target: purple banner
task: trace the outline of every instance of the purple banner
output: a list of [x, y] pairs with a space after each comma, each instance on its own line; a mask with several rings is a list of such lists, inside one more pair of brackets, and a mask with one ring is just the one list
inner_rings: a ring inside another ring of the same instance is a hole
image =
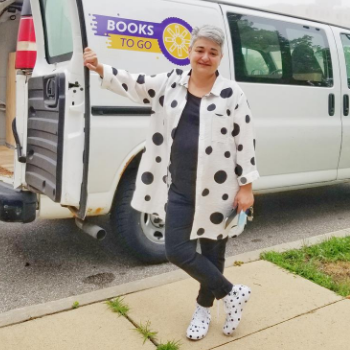
[[148, 22], [128, 19], [101, 15], [93, 14], [92, 20], [93, 26], [92, 28], [95, 34], [99, 36], [105, 36], [111, 34], [131, 36], [157, 39], [161, 38], [162, 33], [162, 29], [159, 23]]

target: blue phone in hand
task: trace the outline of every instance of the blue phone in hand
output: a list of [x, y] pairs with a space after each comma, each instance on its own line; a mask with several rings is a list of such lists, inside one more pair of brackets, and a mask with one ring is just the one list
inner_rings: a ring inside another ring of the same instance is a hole
[[237, 215], [237, 211], [235, 207], [231, 212], [226, 219], [225, 228], [226, 229], [231, 223], [235, 218]]
[[245, 225], [247, 221], [247, 216], [246, 212], [242, 210], [239, 214], [238, 222], [238, 226], [242, 227], [245, 226]]

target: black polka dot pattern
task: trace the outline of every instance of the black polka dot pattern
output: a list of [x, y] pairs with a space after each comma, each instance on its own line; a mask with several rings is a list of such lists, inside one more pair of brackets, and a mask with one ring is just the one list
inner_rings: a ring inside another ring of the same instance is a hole
[[235, 108], [236, 111], [239, 107], [238, 103]]
[[144, 84], [145, 82], [145, 75], [139, 75], [137, 79], [137, 83], [140, 84]]
[[[205, 135], [201, 135], [199, 142], [198, 159], [205, 166], [201, 169], [203, 176], [203, 181], [197, 193], [201, 199], [203, 205], [197, 213], [199, 217], [194, 226], [194, 238], [226, 239], [227, 231], [223, 228], [226, 215], [232, 206], [235, 195], [237, 178], [242, 186], [252, 181], [255, 175], [245, 175], [250, 173], [255, 165], [254, 151], [250, 153], [253, 139], [250, 132], [250, 128], [254, 121], [250, 111], [245, 104], [244, 96], [239, 100], [239, 92], [227, 82], [221, 85], [216, 96], [211, 95], [202, 100], [201, 108], [207, 115]], [[140, 89], [144, 88], [144, 95], [139, 102], [147, 103], [150, 113], [157, 112], [152, 118], [152, 127], [153, 131], [147, 141], [147, 153], [148, 165], [143, 166], [137, 181], [143, 191], [139, 191], [140, 207], [145, 206], [149, 213], [157, 210], [164, 220], [163, 204], [165, 212], [168, 204], [163, 200], [158, 204], [154, 193], [157, 193], [156, 185], [163, 182], [160, 196], [170, 184], [171, 178], [167, 178], [166, 172], [170, 177], [170, 171], [166, 168], [169, 161], [166, 157], [168, 151], [166, 137], [170, 138], [170, 145], [174, 139], [180, 137], [175, 124], [164, 117], [165, 108], [175, 116], [186, 102], [177, 98], [182, 89], [178, 82], [184, 74], [181, 69], [175, 69], [167, 75], [172, 75], [172, 79], [166, 80], [166, 74], [162, 75], [166, 83], [161, 86], [155, 85], [159, 81], [142, 74], [134, 76], [137, 80], [136, 87]], [[127, 80], [122, 80], [119, 85], [121, 92], [131, 90], [133, 85]], [[159, 205], [159, 210], [152, 208], [152, 203], [155, 208]], [[239, 109], [237, 115], [235, 108]]]
[[256, 141], [257, 140], [253, 139], [253, 143], [254, 149], [255, 151], [256, 145]]
[[235, 168], [235, 173], [237, 176], [241, 176], [243, 173], [243, 169], [238, 163]]
[[211, 154], [213, 150], [211, 146], [207, 147], [205, 151], [207, 155], [210, 155]]
[[118, 74], [118, 70], [116, 68], [112, 67], [113, 76], [114, 74], [116, 76]]
[[202, 228], [200, 228], [199, 230], [198, 228], [197, 235], [199, 236], [203, 235], [205, 232], [206, 231]]
[[162, 135], [163, 134], [157, 133], [155, 133], [152, 138], [153, 141], [155, 145], [159, 146], [163, 143], [164, 139]]
[[234, 128], [232, 132], [232, 136], [234, 137], [238, 135], [240, 132], [240, 126], [238, 124], [234, 123]]
[[221, 170], [219, 171], [217, 171], [214, 176], [214, 179], [216, 183], [220, 184], [224, 183], [227, 179], [227, 173], [225, 171]]
[[159, 102], [162, 107], [163, 107], [164, 101], [164, 96], [162, 96], [159, 98]]
[[226, 98], [228, 98], [232, 96], [233, 95], [233, 91], [232, 88], [225, 88], [227, 89], [223, 89], [220, 94], [221, 97], [225, 99]]
[[141, 177], [142, 182], [147, 185], [149, 185], [153, 183], [154, 179], [154, 177], [152, 173], [148, 172], [144, 172]]
[[142, 153], [145, 153], [146, 151], [146, 147], [144, 147]]
[[208, 111], [214, 111], [216, 109], [216, 105], [214, 104], [210, 104], [207, 108]]
[[208, 189], [204, 189], [202, 193], [202, 196], [207, 196], [209, 194], [209, 190]]
[[171, 72], [167, 73], [167, 77], [169, 78], [172, 74], [174, 71], [173, 69]]
[[223, 214], [219, 212], [216, 212], [210, 215], [210, 221], [214, 224], [219, 224], [223, 222], [224, 216]]

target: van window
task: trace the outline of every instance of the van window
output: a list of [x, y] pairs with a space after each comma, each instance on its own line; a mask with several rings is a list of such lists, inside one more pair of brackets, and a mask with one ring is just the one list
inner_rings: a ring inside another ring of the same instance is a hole
[[236, 80], [244, 82], [259, 82], [263, 83], [320, 86], [328, 87], [333, 85], [332, 65], [329, 47], [325, 32], [318, 28], [300, 25], [277, 20], [273, 20], [260, 17], [229, 13], [228, 18], [234, 55]]
[[282, 76], [281, 65], [281, 61], [282, 61], [277, 29], [272, 25], [264, 23], [255, 23], [254, 28], [254, 34], [251, 30], [250, 23], [246, 20], [237, 21], [237, 25], [240, 37], [240, 45], [243, 56], [241, 62], [242, 73], [246, 76], [258, 76], [267, 80], [272, 79], [277, 79]]
[[67, 0], [63, 0], [59, 1], [55, 0], [40, 0], [42, 13], [45, 37], [46, 54], [48, 62], [52, 63], [70, 60], [72, 56], [73, 46], [72, 31], [70, 21], [68, 14], [68, 5]]
[[341, 37], [345, 58], [345, 62], [346, 66], [347, 74], [348, 87], [350, 88], [350, 34], [342, 34]]

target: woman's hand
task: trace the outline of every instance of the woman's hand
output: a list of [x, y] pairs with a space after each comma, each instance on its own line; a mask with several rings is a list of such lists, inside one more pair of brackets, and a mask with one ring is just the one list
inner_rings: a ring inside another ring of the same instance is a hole
[[251, 183], [240, 187], [240, 189], [236, 195], [233, 205], [234, 208], [237, 208], [237, 213], [240, 213], [241, 211], [245, 211], [251, 207], [254, 203], [254, 196], [252, 190], [252, 185]]
[[102, 65], [98, 63], [98, 59], [96, 53], [88, 47], [86, 47], [84, 51], [83, 57], [84, 59], [84, 64], [89, 70], [97, 72], [103, 79], [103, 65]]

